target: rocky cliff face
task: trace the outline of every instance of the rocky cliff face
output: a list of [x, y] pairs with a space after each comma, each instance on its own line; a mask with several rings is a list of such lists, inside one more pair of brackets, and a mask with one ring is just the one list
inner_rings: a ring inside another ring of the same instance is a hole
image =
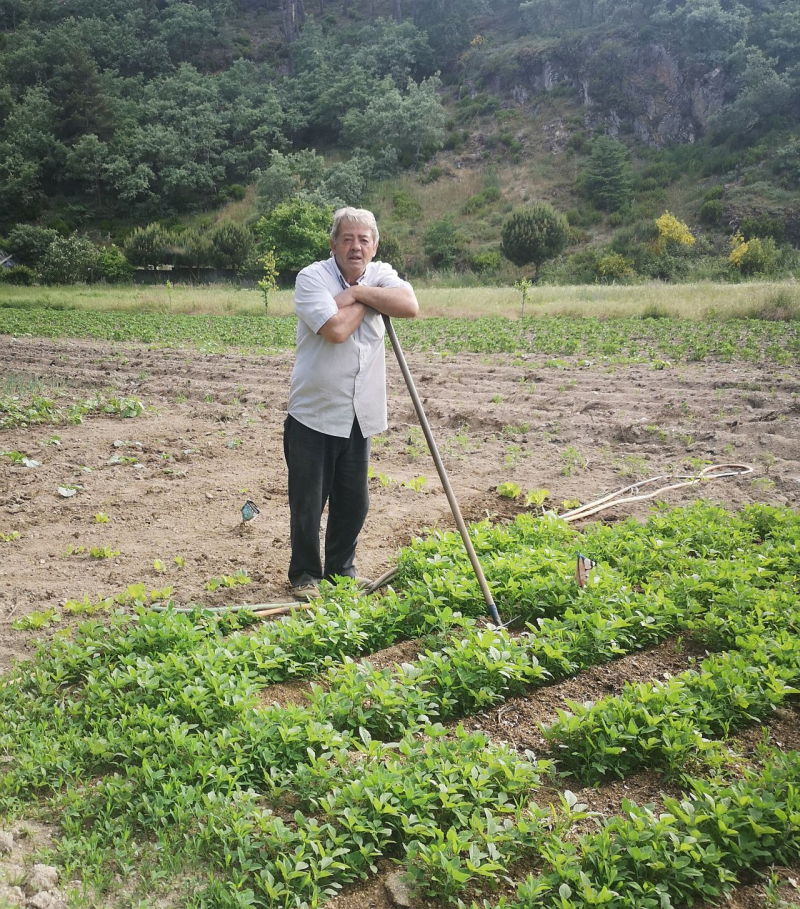
[[650, 43], [640, 48], [628, 62], [629, 68], [612, 100], [603, 86], [593, 79], [585, 57], [573, 60], [560, 53], [551, 58], [519, 60], [515, 85], [494, 86], [509, 93], [519, 104], [535, 93], [550, 91], [559, 86], [571, 86], [584, 109], [586, 126], [591, 132], [601, 128], [613, 136], [621, 130], [633, 132], [641, 142], [657, 147], [695, 142], [703, 136], [710, 118], [728, 99], [731, 87], [727, 74], [721, 69], [682, 69], [666, 47], [656, 43]]

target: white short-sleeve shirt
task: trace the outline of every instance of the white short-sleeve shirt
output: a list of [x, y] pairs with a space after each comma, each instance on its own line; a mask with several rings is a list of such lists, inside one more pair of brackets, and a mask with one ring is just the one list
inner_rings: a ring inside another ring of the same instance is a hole
[[[307, 427], [326, 434], [345, 438], [349, 437], [356, 416], [363, 436], [371, 436], [387, 429], [384, 340], [385, 328], [381, 314], [370, 308], [356, 331], [341, 344], [329, 342], [317, 332], [338, 310], [334, 297], [348, 286], [332, 256], [327, 260], [316, 262], [302, 270], [297, 277], [295, 293], [295, 311], [298, 317], [296, 359], [291, 380], [288, 407], [289, 414]], [[371, 262], [357, 283], [379, 287], [409, 286], [388, 263]]]

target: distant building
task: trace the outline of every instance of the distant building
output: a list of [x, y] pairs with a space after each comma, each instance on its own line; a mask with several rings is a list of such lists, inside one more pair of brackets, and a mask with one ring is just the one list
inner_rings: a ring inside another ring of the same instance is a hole
[[12, 255], [0, 249], [0, 267], [8, 269], [15, 267], [19, 264], [13, 257]]

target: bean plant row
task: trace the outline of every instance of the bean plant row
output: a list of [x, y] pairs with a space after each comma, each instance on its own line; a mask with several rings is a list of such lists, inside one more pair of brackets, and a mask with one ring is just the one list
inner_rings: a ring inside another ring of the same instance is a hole
[[[703, 361], [713, 356], [716, 361], [748, 360], [786, 365], [797, 363], [800, 356], [800, 331], [790, 323], [741, 320], [694, 322], [663, 319], [524, 318], [517, 321], [502, 317], [468, 319], [434, 318], [416, 320], [397, 326], [401, 342], [407, 349], [483, 353], [542, 354], [552, 357], [581, 356], [596, 361], [603, 358], [652, 362], [659, 369], [678, 361]], [[262, 351], [291, 349], [295, 344], [295, 317], [181, 315], [166, 313], [102, 312], [4, 306], [0, 308], [0, 334], [103, 339], [114, 341], [132, 341], [166, 347], [192, 346], [209, 351], [237, 348]]]
[[[508, 526], [474, 525], [470, 531], [502, 610], [516, 621], [509, 630], [486, 626], [483, 602], [456, 534], [436, 534], [401, 553], [396, 590], [362, 599], [345, 581], [310, 612], [255, 627], [247, 614], [117, 612], [104, 623], [92, 618], [43, 645], [0, 691], [0, 745], [10, 757], [0, 784], [0, 805], [22, 815], [34, 801], [51, 807], [63, 828], [57, 855], [70, 876], [81, 872], [88, 885], [104, 886], [112, 875], [143, 868], [142, 887], [176, 863], [204, 862], [212, 868], [206, 888], [193, 898], [195, 906], [312, 906], [374, 870], [381, 855], [398, 858], [423, 890], [451, 899], [514, 873], [514, 863], [523, 858], [548, 870], [558, 842], [568, 847], [570, 826], [584, 815], [571, 793], [536, 800], [542, 784], [554, 787], [557, 769], [604, 776], [609, 770], [572, 758], [592, 749], [551, 729], [557, 761], [517, 753], [449, 722], [598, 662], [650, 646], [676, 632], [693, 632], [716, 651], [698, 670], [663, 686], [630, 687], [582, 718], [612, 732], [625, 723], [626, 773], [642, 762], [679, 772], [677, 737], [696, 768], [723, 775], [729, 768], [721, 749], [695, 745], [765, 714], [792, 690], [797, 670], [797, 603], [792, 591], [800, 572], [800, 517], [786, 510], [752, 506], [735, 516], [704, 502], [687, 509], [657, 510], [645, 525], [628, 522], [579, 533], [554, 517], [523, 516]], [[423, 639], [421, 656], [397, 668], [376, 669], [362, 657], [410, 636]], [[305, 677], [319, 678], [306, 703], [283, 706], [271, 701], [270, 684]], [[572, 577], [577, 549], [599, 562], [586, 589], [578, 588]], [[618, 764], [620, 741], [611, 735], [594, 748], [594, 763]], [[645, 720], [667, 691], [660, 744]]]

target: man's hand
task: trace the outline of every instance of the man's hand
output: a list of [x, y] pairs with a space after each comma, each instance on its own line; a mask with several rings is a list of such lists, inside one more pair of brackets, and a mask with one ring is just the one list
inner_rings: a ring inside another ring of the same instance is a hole
[[358, 302], [355, 292], [355, 286], [349, 286], [334, 297], [334, 300], [340, 310], [357, 302]]
[[[384, 315], [399, 318], [414, 318], [418, 315], [419, 307], [414, 291], [410, 286], [392, 287], [375, 287], [361, 284], [349, 287], [342, 293], [352, 292], [354, 299]], [[337, 305], [341, 305], [336, 297]]]

